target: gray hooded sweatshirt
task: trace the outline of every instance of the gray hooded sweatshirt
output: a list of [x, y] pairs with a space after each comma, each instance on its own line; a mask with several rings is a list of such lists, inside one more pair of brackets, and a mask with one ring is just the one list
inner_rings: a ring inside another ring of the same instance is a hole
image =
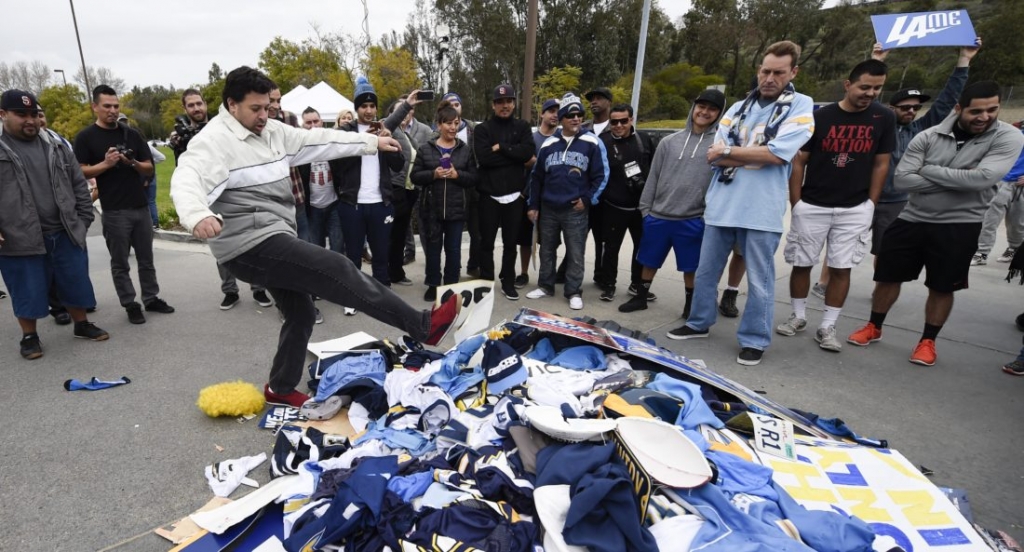
[[681, 220], [703, 216], [705, 208], [705, 196], [710, 184], [713, 172], [712, 167], [707, 161], [707, 152], [713, 143], [721, 115], [699, 135], [693, 132], [693, 107], [691, 107], [685, 128], [664, 138], [657, 147], [638, 207], [643, 215], [670, 220]]

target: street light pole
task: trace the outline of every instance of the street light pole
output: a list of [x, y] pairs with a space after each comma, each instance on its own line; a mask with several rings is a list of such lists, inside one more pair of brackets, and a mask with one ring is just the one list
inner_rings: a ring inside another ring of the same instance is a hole
[[645, 0], [643, 7], [642, 17], [637, 57], [634, 76], [632, 96], [631, 100], [632, 106], [637, 114], [639, 114], [640, 89], [642, 81], [646, 42], [648, 30], [649, 19], [651, 7], [651, 0]]
[[525, 57], [525, 69], [523, 93], [521, 96], [521, 102], [522, 118], [527, 122], [532, 124], [532, 108], [535, 65], [537, 24], [538, 14], [538, 0], [529, 0], [528, 8], [527, 37]]
[[56, 69], [55, 68], [54, 73], [59, 73], [62, 75], [63, 83], [65, 87], [67, 86], [66, 77], [64, 70], [60, 69]]
[[90, 96], [92, 92], [92, 88], [89, 79], [88, 71], [84, 59], [84, 55], [81, 44], [80, 36], [77, 24], [77, 19], [74, 7], [73, 0], [69, 0], [76, 36], [80, 57], [84, 80], [86, 88], [86, 95]]

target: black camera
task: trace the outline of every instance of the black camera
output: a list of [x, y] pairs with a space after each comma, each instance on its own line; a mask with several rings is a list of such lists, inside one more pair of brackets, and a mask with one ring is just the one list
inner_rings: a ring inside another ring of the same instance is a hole
[[116, 150], [125, 157], [134, 161], [135, 151], [123, 144], [119, 144], [116, 146]]
[[206, 122], [193, 126], [192, 122], [187, 115], [180, 115], [175, 118], [174, 130], [178, 138], [178, 149], [184, 151], [187, 147], [188, 142], [205, 126]]

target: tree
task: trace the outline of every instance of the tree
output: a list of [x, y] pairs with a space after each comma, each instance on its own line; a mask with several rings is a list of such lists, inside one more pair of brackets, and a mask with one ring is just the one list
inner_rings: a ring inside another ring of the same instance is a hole
[[39, 102], [46, 110], [48, 126], [71, 141], [82, 130], [91, 124], [95, 119], [85, 95], [80, 88], [72, 84], [50, 86], [43, 89], [38, 98]]
[[380, 46], [371, 46], [368, 50], [366, 59], [363, 64], [363, 69], [368, 79], [375, 89], [380, 103], [379, 108], [383, 110], [392, 101], [404, 94], [420, 86], [416, 63], [411, 53], [403, 49], [386, 50]]
[[174, 89], [156, 85], [143, 88], [136, 86], [128, 93], [122, 96], [121, 101], [124, 107], [131, 111], [127, 112], [145, 137], [167, 136], [173, 128], [164, 123], [162, 115], [163, 102], [168, 99], [174, 99], [180, 107], [180, 93]]
[[690, 10], [683, 16], [684, 30], [680, 32], [682, 53], [687, 61], [691, 64], [699, 66], [707, 73], [726, 75], [728, 88], [732, 90], [746, 87], [746, 83], [740, 82], [740, 69], [742, 53], [748, 25], [735, 0], [695, 0]]
[[38, 96], [51, 80], [52, 74], [49, 66], [39, 61], [34, 61], [30, 63], [23, 61], [18, 61], [9, 65], [0, 61], [0, 89], [5, 90], [15, 88], [30, 92]]
[[977, 26], [977, 33], [984, 38], [984, 45], [973, 62], [970, 74], [971, 80], [996, 80], [1004, 85], [1019, 82], [1024, 76], [1024, 54], [1019, 45], [1020, 30], [1016, 27], [1024, 16], [1024, 3], [1010, 0], [997, 2], [998, 15], [980, 21]]
[[[93, 88], [101, 84], [105, 84], [113, 88], [119, 95], [127, 92], [126, 84], [124, 80], [115, 76], [113, 72], [107, 67], [92, 67], [88, 67], [89, 83]], [[87, 88], [83, 72], [80, 66], [74, 76], [73, 80], [80, 85], [83, 89]], [[92, 89], [91, 89], [86, 91], [91, 100]]]
[[535, 79], [533, 91], [534, 104], [532, 112], [541, 114], [541, 108], [545, 100], [553, 98], [561, 99], [564, 94], [570, 91], [582, 96], [584, 92], [580, 90], [580, 79], [583, 72], [581, 68], [573, 66], [552, 68]]

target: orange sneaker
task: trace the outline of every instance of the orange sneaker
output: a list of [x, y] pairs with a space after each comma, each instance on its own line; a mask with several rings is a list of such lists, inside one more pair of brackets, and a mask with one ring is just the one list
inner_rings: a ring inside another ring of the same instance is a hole
[[868, 346], [872, 342], [880, 341], [882, 337], [881, 329], [876, 327], [873, 323], [869, 322], [861, 328], [849, 335], [847, 341], [852, 344], [864, 347]]
[[910, 362], [926, 366], [933, 366], [937, 359], [934, 340], [928, 339], [922, 339], [917, 345], [909, 360]]

